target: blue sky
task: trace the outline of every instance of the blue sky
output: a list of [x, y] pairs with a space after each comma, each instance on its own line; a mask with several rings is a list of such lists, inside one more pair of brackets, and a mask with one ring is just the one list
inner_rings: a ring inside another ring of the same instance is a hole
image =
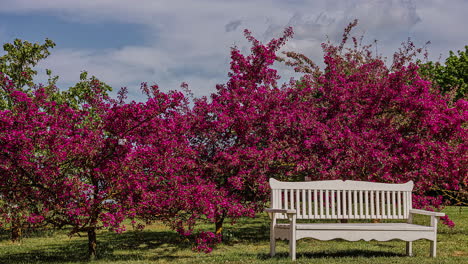
[[[10, 42], [17, 38], [34, 42], [43, 42], [46, 37], [54, 40], [57, 44], [50, 57], [38, 65], [38, 81], [45, 80], [45, 69], [49, 68], [60, 77], [59, 86], [65, 88], [77, 82], [81, 71], [86, 70], [117, 89], [123, 86], [129, 87], [130, 99], [140, 100], [139, 84], [144, 81], [157, 84], [165, 91], [179, 88], [181, 82], [187, 82], [196, 96], [208, 95], [215, 90], [215, 84], [226, 82], [229, 64], [230, 48], [233, 44], [246, 51], [249, 47], [242, 34], [243, 29], [249, 28], [257, 38], [263, 41], [279, 36], [285, 26], [293, 26], [295, 37], [283, 49], [301, 52], [320, 62], [321, 58], [320, 44], [326, 40], [326, 36], [338, 41], [346, 25], [356, 17], [360, 22], [355, 34], [365, 34], [365, 41], [378, 40], [378, 51], [389, 57], [409, 36], [417, 45], [422, 46], [427, 41], [432, 41], [428, 48], [431, 59], [445, 58], [450, 50], [459, 50], [468, 44], [468, 32], [465, 25], [468, 0], [242, 0], [81, 0], [0, 0], [0, 39], [2, 43]], [[278, 65], [281, 74], [286, 77], [292, 74], [287, 68]]]

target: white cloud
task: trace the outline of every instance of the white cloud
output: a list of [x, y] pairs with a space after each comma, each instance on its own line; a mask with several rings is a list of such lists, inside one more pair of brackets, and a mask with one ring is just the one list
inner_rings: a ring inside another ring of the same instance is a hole
[[141, 81], [157, 82], [162, 89], [176, 89], [182, 81], [187, 81], [197, 96], [207, 95], [214, 90], [214, 83], [225, 82], [229, 63], [229, 48], [235, 44], [245, 51], [248, 46], [242, 35], [242, 29], [249, 28], [261, 41], [267, 41], [273, 37], [279, 37], [285, 26], [291, 25], [295, 30], [295, 38], [287, 44], [286, 49], [293, 49], [306, 54], [317, 61], [321, 61], [321, 50], [320, 45], [328, 36], [333, 40], [339, 40], [344, 27], [356, 17], [361, 21], [355, 32], [359, 34], [365, 33], [367, 40], [379, 39], [379, 50], [387, 56], [410, 36], [420, 45], [429, 39], [433, 44], [433, 55], [453, 49], [461, 49], [468, 41], [464, 28], [465, 12], [468, 8], [467, 2], [462, 0], [445, 1], [429, 0], [321, 0], [230, 1], [210, 0], [185, 1], [177, 0], [156, 1], [150, 0], [129, 1], [123, 0], [82, 0], [78, 1], [60, 0], [0, 0], [0, 12], [38, 14], [47, 14], [80, 23], [114, 22], [140, 24], [146, 28], [145, 32], [153, 32], [142, 45], [124, 47], [120, 49], [88, 50], [73, 50], [57, 48], [41, 67], [49, 67], [61, 76], [63, 83], [76, 83], [80, 70], [87, 70], [115, 87], [128, 86], [134, 93]]

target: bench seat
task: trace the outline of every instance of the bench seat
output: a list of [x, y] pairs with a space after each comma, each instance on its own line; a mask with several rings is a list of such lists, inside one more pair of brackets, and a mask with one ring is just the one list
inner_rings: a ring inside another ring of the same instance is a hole
[[[409, 242], [421, 239], [425, 239], [434, 240], [434, 227], [403, 223], [327, 223], [321, 224], [319, 223], [315, 224], [296, 224], [296, 240], [304, 238], [311, 238], [326, 241], [336, 239], [342, 239], [348, 241], [357, 241], [361, 240], [368, 241], [374, 240], [378, 241], [401, 240]], [[277, 224], [275, 227], [275, 239], [289, 240], [291, 232], [290, 229], [290, 224]]]
[[[405, 223], [308, 223], [304, 224], [298, 223], [296, 226], [296, 230], [345, 230], [368, 231], [427, 231], [434, 232], [434, 227], [413, 224]], [[289, 229], [291, 224], [277, 224], [275, 227], [279, 229]]]

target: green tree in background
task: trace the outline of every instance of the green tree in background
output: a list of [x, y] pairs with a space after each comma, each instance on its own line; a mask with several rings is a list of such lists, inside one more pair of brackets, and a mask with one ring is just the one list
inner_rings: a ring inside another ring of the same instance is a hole
[[[3, 48], [6, 54], [0, 57], [0, 72], [9, 77], [13, 82], [16, 87], [26, 92], [30, 91], [30, 88], [36, 84], [32, 81], [38, 72], [33, 68], [42, 60], [46, 58], [50, 55], [50, 49], [57, 45], [51, 40], [46, 38], [44, 44], [36, 43], [31, 43], [20, 39], [16, 39], [11, 43], [4, 43]], [[46, 73], [49, 77], [47, 86], [45, 87], [49, 94], [51, 99], [59, 103], [66, 103], [75, 108], [84, 103], [86, 103], [84, 99], [85, 97], [89, 98], [89, 94], [95, 92], [90, 88], [91, 82], [99, 82], [102, 88], [99, 92], [108, 97], [108, 92], [112, 91], [111, 87], [103, 82], [99, 81], [94, 75], [90, 79], [87, 72], [83, 71], [80, 75], [80, 81], [76, 84], [65, 91], [60, 91], [56, 86], [59, 76], [53, 76], [51, 70], [46, 69]], [[9, 108], [9, 96], [5, 90], [0, 89], [0, 109], [5, 109]]]
[[[101, 95], [107, 98], [109, 96], [108, 92], [113, 91], [112, 87], [101, 81], [95, 76], [88, 77], [88, 71], [82, 71], [80, 75], [80, 81], [73, 86], [68, 88], [69, 89], [61, 92], [62, 93], [57, 93], [60, 98], [54, 98], [56, 102], [62, 103], [67, 102], [70, 106], [75, 108], [79, 108], [85, 104], [89, 103], [87, 98], [92, 98]], [[94, 88], [97, 84], [101, 88], [97, 90]]]
[[438, 62], [429, 62], [425, 64], [422, 64], [420, 70], [422, 74], [432, 80], [435, 85], [440, 89], [442, 93], [448, 93], [452, 95], [454, 101], [463, 98], [467, 99], [468, 81], [468, 46], [465, 46], [465, 51], [457, 51], [457, 55], [451, 50], [449, 56], [446, 60], [444, 65]]
[[[26, 91], [28, 91], [30, 87], [34, 85], [33, 80], [34, 76], [38, 73], [33, 68], [40, 61], [46, 58], [50, 55], [49, 49], [55, 47], [56, 44], [50, 39], [46, 39], [43, 44], [37, 43], [31, 43], [20, 39], [16, 39], [11, 43], [4, 43], [3, 48], [6, 54], [0, 57], [0, 72], [8, 76], [13, 82], [15, 86]], [[3, 102], [0, 102], [2, 108], [6, 107], [5, 103], [9, 103], [6, 99], [6, 91], [2, 90], [0, 95]], [[52, 73], [47, 70], [48, 75]], [[26, 90], [24, 86], [28, 86]]]

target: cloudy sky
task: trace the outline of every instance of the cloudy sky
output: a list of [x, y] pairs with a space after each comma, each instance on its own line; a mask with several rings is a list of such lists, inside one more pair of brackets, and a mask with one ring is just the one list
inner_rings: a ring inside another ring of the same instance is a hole
[[[60, 76], [59, 86], [67, 88], [77, 82], [81, 71], [86, 70], [117, 89], [123, 86], [128, 87], [132, 99], [140, 99], [139, 84], [143, 82], [156, 83], [165, 91], [179, 88], [181, 82], [187, 82], [196, 96], [208, 95], [214, 91], [215, 83], [224, 83], [227, 78], [230, 47], [235, 45], [245, 51], [248, 47], [242, 33], [247, 27], [260, 40], [265, 42], [280, 35], [286, 26], [293, 26], [295, 37], [284, 48], [301, 52], [320, 62], [321, 58], [320, 44], [326, 40], [326, 36], [333, 40], [338, 41], [344, 27], [355, 18], [359, 19], [359, 25], [354, 32], [359, 35], [364, 33], [366, 41], [378, 40], [378, 51], [388, 56], [410, 37], [419, 47], [431, 40], [429, 47], [430, 58], [436, 60], [440, 57], [444, 60], [450, 50], [459, 50], [468, 44], [467, 18], [468, 0], [268, 0], [61, 0], [0, 0], [0, 39], [2, 43], [11, 42], [16, 38], [36, 42], [43, 42], [46, 37], [52, 39], [57, 45], [52, 51], [52, 55], [38, 66], [39, 74], [38, 81], [43, 81], [46, 68], [52, 69], [55, 74]], [[285, 76], [291, 74], [279, 67]]]

